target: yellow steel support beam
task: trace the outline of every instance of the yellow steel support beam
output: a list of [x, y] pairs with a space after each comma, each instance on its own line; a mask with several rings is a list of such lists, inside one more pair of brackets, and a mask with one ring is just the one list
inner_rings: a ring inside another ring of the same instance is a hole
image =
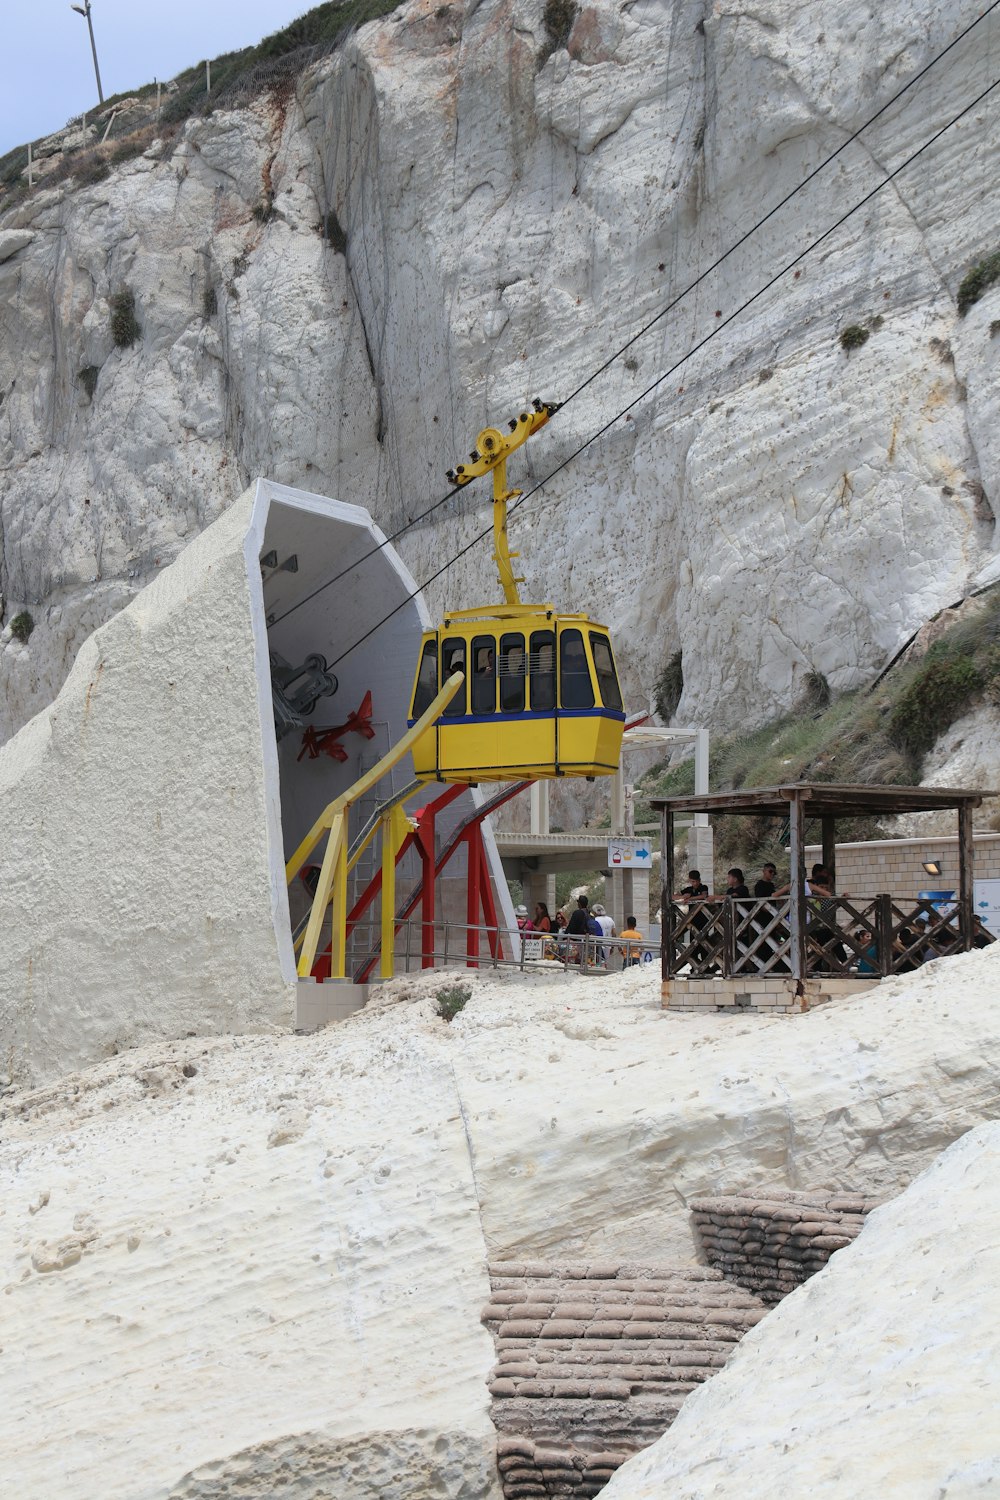
[[[331, 979], [346, 979], [346, 936], [347, 890], [348, 814], [346, 808], [338, 817], [338, 826], [331, 830], [330, 841], [336, 839], [337, 849], [332, 892], [332, 922]], [[306, 974], [310, 973], [315, 956], [313, 952]]]
[[506, 458], [544, 425], [558, 408], [556, 403], [542, 403], [536, 399], [532, 412], [524, 412], [508, 423], [509, 431], [506, 435], [495, 428], [487, 428], [479, 433], [469, 463], [448, 471], [447, 476], [452, 483], [461, 486], [487, 472], [493, 472], [494, 514], [493, 522], [494, 544], [494, 559], [506, 603], [513, 606], [521, 603], [517, 585], [525, 579], [514, 574], [512, 559], [520, 555], [510, 551], [507, 527], [507, 502], [521, 495], [522, 491], [515, 489], [507, 490]]
[[399, 851], [409, 834], [416, 826], [415, 821], [408, 817], [401, 806], [395, 806], [381, 819], [382, 833], [381, 928], [380, 955], [380, 978], [391, 979], [394, 975], [396, 862]]
[[425, 712], [380, 761], [348, 789], [329, 804], [286, 864], [286, 880], [292, 881], [326, 832], [329, 836], [296, 970], [300, 978], [307, 978], [312, 972], [327, 906], [333, 902], [331, 978], [344, 978], [346, 973], [346, 913], [348, 858], [348, 815], [350, 806], [364, 795], [408, 753], [412, 745], [435, 721], [463, 684], [465, 675], [458, 671], [448, 679]]
[[465, 679], [463, 673], [457, 671], [448, 679], [425, 712], [380, 761], [346, 791], [331, 802], [316, 821], [286, 864], [286, 882], [291, 883], [324, 835], [330, 828], [334, 816], [361, 798], [408, 753], [415, 742], [435, 721], [460, 688]]
[[346, 819], [344, 811], [339, 811], [333, 815], [329, 829], [329, 836], [305, 934], [298, 969], [299, 977], [308, 977], [311, 973], [321, 933], [324, 915], [331, 896], [341, 860], [341, 854], [346, 835]]

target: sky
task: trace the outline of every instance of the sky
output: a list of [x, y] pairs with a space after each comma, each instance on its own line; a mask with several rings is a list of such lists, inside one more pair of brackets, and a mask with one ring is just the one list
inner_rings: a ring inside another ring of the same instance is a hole
[[[165, 81], [199, 60], [253, 44], [311, 8], [318, 0], [158, 0], [90, 0], [103, 91], [106, 98], [159, 78]], [[98, 102], [87, 21], [71, 9], [70, 0], [0, 0], [0, 155], [25, 142], [51, 133]]]

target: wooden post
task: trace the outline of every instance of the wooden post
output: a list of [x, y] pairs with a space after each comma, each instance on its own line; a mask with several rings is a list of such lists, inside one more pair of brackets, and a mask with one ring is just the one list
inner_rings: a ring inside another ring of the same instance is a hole
[[823, 815], [821, 821], [822, 861], [829, 872], [831, 879], [831, 885], [836, 891], [836, 825], [835, 818], [829, 815]]
[[973, 886], [974, 864], [973, 820], [972, 805], [964, 800], [958, 810], [959, 892], [959, 920], [964, 942], [964, 951], [971, 951], [973, 939]]
[[674, 816], [671, 810], [664, 808], [661, 817], [661, 872], [662, 880], [661, 905], [661, 978], [665, 982], [671, 979], [673, 972], [673, 934], [672, 897], [675, 881], [674, 858]]
[[881, 893], [876, 896], [875, 905], [875, 929], [873, 934], [876, 944], [878, 970], [882, 978], [892, 975], [893, 939], [892, 896], [888, 893]]
[[790, 799], [789, 814], [790, 838], [790, 890], [789, 895], [790, 927], [790, 956], [792, 976], [799, 981], [807, 978], [806, 961], [805, 845], [804, 838], [804, 806], [800, 797], [794, 796]]
[[734, 900], [731, 896], [723, 899], [722, 918], [723, 943], [722, 948], [722, 973], [725, 978], [733, 977], [735, 965]]

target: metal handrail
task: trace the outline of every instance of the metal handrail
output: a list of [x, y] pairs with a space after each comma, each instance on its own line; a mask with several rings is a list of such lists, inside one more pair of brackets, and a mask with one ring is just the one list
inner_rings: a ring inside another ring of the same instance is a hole
[[[590, 977], [615, 972], [606, 961], [611, 954], [621, 954], [622, 968], [633, 964], [652, 963], [659, 952], [659, 945], [643, 940], [599, 937], [591, 934], [567, 937], [563, 934], [512, 929], [499, 925], [438, 921], [433, 922], [434, 936], [431, 952], [423, 952], [425, 924], [420, 919], [397, 922], [397, 946], [402, 937], [404, 972], [415, 962], [426, 968], [459, 967], [524, 970], [535, 963], [560, 964], [564, 973], [574, 970]], [[380, 922], [371, 920], [357, 922], [353, 933], [369, 934], [371, 947], [366, 947], [365, 964], [380, 951]], [[469, 938], [474, 933], [488, 941], [488, 951], [472, 956], [468, 954]], [[507, 939], [507, 948], [514, 956], [508, 959], [499, 956], [500, 944], [489, 944], [488, 939], [498, 937]], [[526, 946], [534, 942], [543, 943], [543, 957], [530, 957]], [[546, 946], [553, 950], [548, 956], [544, 951]]]

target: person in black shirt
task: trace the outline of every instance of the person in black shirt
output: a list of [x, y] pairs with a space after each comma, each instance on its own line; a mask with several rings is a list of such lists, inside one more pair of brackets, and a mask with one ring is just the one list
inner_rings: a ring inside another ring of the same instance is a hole
[[762, 866], [761, 873], [762, 878], [755, 883], [754, 896], [761, 899], [777, 896], [787, 895], [791, 887], [787, 884], [780, 889], [776, 887], [777, 871], [776, 866], [772, 863], [767, 863]]
[[570, 916], [565, 929], [565, 936], [577, 936], [586, 935], [588, 931], [588, 914], [589, 900], [585, 894], [578, 897], [577, 906], [573, 911]]
[[[589, 901], [587, 895], [582, 895], [577, 898], [577, 905], [570, 915], [563, 933], [564, 938], [578, 938], [587, 936], [589, 928]], [[567, 948], [571, 962], [577, 961], [580, 956], [580, 944], [571, 949]]]
[[[688, 905], [699, 902], [709, 897], [710, 893], [707, 886], [702, 882], [700, 871], [693, 868], [688, 871], [688, 884], [675, 894], [672, 899], [682, 904]], [[692, 932], [699, 932], [709, 924], [709, 918], [703, 909], [697, 909], [691, 918], [690, 925]], [[693, 972], [698, 973], [707, 956], [704, 948], [699, 945], [692, 948], [691, 959], [694, 965]]]
[[[790, 888], [787, 884], [780, 889], [776, 888], [777, 870], [773, 863], [767, 862], [761, 868], [761, 878], [756, 881], [753, 894], [756, 899], [767, 899], [786, 895]], [[766, 972], [775, 951], [771, 943], [763, 941], [758, 944], [754, 954], [759, 970]], [[762, 932], [778, 911], [777, 907], [768, 908], [757, 924], [756, 932]], [[775, 930], [777, 935], [783, 942], [787, 936], [787, 928], [783, 925]], [[788, 972], [787, 965], [783, 961], [775, 966], [775, 972]]]
[[672, 898], [680, 902], [685, 903], [695, 900], [707, 898], [710, 894], [707, 886], [703, 884], [699, 870], [691, 869], [688, 873], [689, 884]]
[[749, 898], [750, 894], [749, 890], [745, 883], [743, 870], [737, 867], [733, 867], [727, 873], [727, 896], [739, 899]]
[[982, 919], [977, 913], [973, 915], [973, 924], [972, 945], [974, 949], [982, 949], [996, 942], [996, 937], [984, 925]]

